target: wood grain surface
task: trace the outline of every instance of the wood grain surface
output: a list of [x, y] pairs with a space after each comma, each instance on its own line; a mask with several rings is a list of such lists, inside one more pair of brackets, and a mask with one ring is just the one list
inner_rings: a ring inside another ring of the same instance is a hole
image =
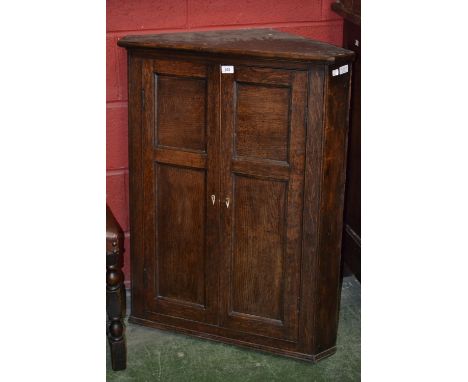
[[246, 30], [235, 30], [200, 32], [173, 33], [133, 36], [126, 36], [118, 41], [118, 45], [127, 48], [141, 48], [164, 49], [181, 51], [232, 54], [239, 54], [264, 58], [289, 59], [304, 61], [325, 62], [330, 63], [350, 60], [353, 56], [352, 52], [329, 44], [282, 32], [272, 29], [248, 29]]

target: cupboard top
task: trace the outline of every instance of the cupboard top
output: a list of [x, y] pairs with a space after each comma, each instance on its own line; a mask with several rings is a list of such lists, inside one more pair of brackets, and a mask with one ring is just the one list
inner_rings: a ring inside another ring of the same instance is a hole
[[183, 33], [174, 33], [150, 35], [140, 35], [126, 36], [118, 41], [118, 45], [128, 49], [135, 48], [165, 49], [185, 51], [223, 54], [244, 55], [265, 58], [272, 58], [331, 63], [353, 60], [354, 52], [325, 43], [286, 33], [277, 31], [273, 29], [251, 29], [249, 30], [233, 30]]

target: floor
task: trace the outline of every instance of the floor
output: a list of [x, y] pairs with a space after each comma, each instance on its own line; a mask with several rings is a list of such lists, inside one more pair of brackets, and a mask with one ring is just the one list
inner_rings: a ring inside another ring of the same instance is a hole
[[193, 338], [187, 336], [131, 324], [126, 325], [128, 356], [127, 370], [115, 372], [111, 370], [109, 350], [107, 352], [107, 381], [181, 381], [201, 381], [205, 382], [218, 381], [228, 382], [273, 381], [336, 381], [340, 382], [351, 381], [360, 381], [360, 283], [352, 276], [348, 276], [343, 279], [340, 316], [336, 354], [314, 365], [309, 363], [205, 340]]

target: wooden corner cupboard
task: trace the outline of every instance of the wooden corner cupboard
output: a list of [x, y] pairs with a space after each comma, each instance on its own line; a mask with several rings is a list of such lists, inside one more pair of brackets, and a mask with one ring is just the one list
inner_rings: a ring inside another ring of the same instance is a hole
[[128, 50], [129, 149], [132, 295], [131, 322], [313, 361], [331, 355], [335, 350], [339, 306], [340, 260], [351, 64], [354, 53], [331, 45], [267, 29], [131, 36], [124, 37], [117, 43]]

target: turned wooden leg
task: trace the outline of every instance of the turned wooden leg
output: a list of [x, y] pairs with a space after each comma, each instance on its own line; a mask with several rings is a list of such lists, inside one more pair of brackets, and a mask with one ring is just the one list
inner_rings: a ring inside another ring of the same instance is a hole
[[122, 259], [121, 246], [119, 246], [119, 240], [112, 241], [112, 250], [106, 254], [106, 262], [107, 270], [106, 277], [107, 299], [107, 311], [109, 322], [107, 330], [107, 335], [110, 347], [112, 366], [113, 370], [122, 370], [126, 368], [126, 347], [124, 335], [124, 327], [123, 320], [125, 295], [124, 278], [122, 270]]

